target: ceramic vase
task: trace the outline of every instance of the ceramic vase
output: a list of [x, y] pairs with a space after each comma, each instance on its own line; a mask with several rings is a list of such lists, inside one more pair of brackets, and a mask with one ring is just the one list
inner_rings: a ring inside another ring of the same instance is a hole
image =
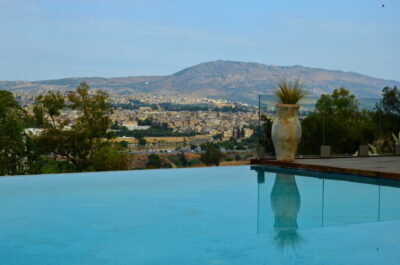
[[294, 161], [298, 145], [300, 141], [301, 135], [301, 127], [300, 122], [298, 116], [299, 105], [295, 104], [276, 104], [277, 117], [272, 124], [272, 130], [271, 134], [272, 140], [274, 147], [277, 160], [281, 161], [290, 162]]

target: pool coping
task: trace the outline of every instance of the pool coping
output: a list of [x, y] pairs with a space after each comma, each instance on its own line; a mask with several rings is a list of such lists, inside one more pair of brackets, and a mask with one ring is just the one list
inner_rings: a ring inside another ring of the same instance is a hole
[[274, 160], [264, 159], [252, 159], [250, 162], [251, 165], [259, 165], [279, 167], [283, 168], [292, 169], [299, 169], [313, 171], [332, 173], [345, 174], [378, 178], [394, 180], [400, 180], [400, 173], [379, 171], [349, 168], [334, 166], [320, 165], [304, 163], [296, 163], [296, 161], [292, 162], [286, 162]]

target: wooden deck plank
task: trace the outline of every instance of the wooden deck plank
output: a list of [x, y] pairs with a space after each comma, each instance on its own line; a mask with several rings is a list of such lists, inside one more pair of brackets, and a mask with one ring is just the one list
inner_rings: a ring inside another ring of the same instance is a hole
[[298, 159], [293, 162], [283, 162], [275, 160], [257, 159], [252, 160], [250, 164], [277, 166], [285, 168], [294, 168], [325, 172], [341, 173], [373, 177], [392, 179], [396, 179], [400, 180], [400, 156], [385, 156], [383, 157], [360, 157], [338, 158], [308, 159]]

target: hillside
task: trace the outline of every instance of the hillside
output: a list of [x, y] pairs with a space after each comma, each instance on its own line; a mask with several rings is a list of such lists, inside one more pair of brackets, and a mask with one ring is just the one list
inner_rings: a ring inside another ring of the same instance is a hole
[[127, 94], [142, 93], [164, 95], [181, 95], [195, 97], [204, 97], [219, 98], [256, 104], [258, 94], [270, 94], [280, 80], [284, 78], [289, 79], [301, 79], [312, 96], [330, 92], [334, 89], [342, 86], [349, 89], [359, 97], [379, 97], [383, 86], [400, 86], [400, 81], [379, 79], [353, 72], [346, 72], [296, 66], [276, 66], [254, 63], [227, 61], [214, 61], [199, 64], [185, 69], [168, 76], [150, 76], [107, 78], [98, 77], [68, 78], [55, 80], [33, 81], [0, 81], [0, 89], [14, 91], [36, 92], [42, 90], [72, 90], [83, 80], [88, 81], [91, 87], [122, 95]]

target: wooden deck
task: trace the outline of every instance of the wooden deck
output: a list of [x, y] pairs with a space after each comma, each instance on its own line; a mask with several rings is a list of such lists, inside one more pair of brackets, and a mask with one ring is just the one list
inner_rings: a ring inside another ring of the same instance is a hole
[[257, 165], [278, 166], [279, 167], [295, 169], [302, 169], [315, 171], [350, 174], [389, 179], [396, 179], [400, 180], [400, 156], [385, 156], [381, 157], [360, 157], [338, 158], [298, 159], [293, 162], [282, 162], [274, 160], [260, 159], [253, 159], [250, 164]]

